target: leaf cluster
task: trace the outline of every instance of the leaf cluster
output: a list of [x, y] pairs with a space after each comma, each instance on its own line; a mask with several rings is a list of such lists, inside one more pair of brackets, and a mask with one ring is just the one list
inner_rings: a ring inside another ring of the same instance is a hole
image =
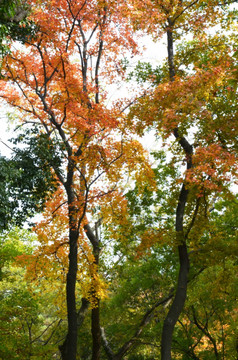
[[25, 2], [21, 0], [1, 0], [0, 3], [0, 53], [2, 57], [10, 51], [9, 46], [9, 42], [12, 40], [19, 41], [23, 43], [27, 41], [29, 38], [34, 36], [37, 30], [35, 25], [32, 21], [27, 19], [27, 15], [29, 14], [29, 10]]
[[137, 83], [141, 85], [146, 83], [147, 82], [151, 83], [153, 86], [157, 86], [163, 79], [164, 75], [161, 66], [158, 66], [154, 68], [153, 69], [152, 63], [139, 61], [135, 67], [133, 71], [129, 72], [128, 76], [127, 77], [127, 81], [135, 80]]
[[0, 345], [0, 359], [18, 360], [27, 359], [52, 359], [53, 352], [57, 351], [57, 346], [51, 346], [58, 334], [60, 321], [56, 319], [57, 306], [53, 305], [56, 296], [52, 287], [40, 287], [26, 277], [26, 264], [19, 261], [22, 256], [30, 256], [32, 253], [35, 237], [31, 232], [24, 229], [16, 228], [12, 228], [9, 232], [4, 231], [0, 235], [0, 336], [1, 340]]
[[52, 164], [59, 169], [60, 165], [60, 156], [53, 141], [49, 140], [45, 134], [35, 134], [31, 137], [27, 132], [24, 134], [20, 134], [16, 139], [12, 140], [14, 144], [23, 143], [24, 147], [22, 148], [15, 146], [13, 156], [9, 159], [1, 156], [0, 163], [1, 172], [0, 177], [2, 186], [0, 192], [0, 226], [2, 230], [14, 223], [21, 226], [23, 222], [36, 213], [42, 211], [46, 201], [49, 197], [57, 188], [57, 183], [51, 169]]

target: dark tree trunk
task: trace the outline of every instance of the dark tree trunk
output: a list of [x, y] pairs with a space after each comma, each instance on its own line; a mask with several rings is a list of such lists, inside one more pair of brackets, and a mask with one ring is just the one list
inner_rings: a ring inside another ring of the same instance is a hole
[[71, 229], [70, 234], [70, 238], [69, 261], [69, 267], [67, 275], [66, 284], [67, 311], [68, 319], [68, 331], [66, 339], [63, 344], [59, 347], [61, 354], [63, 360], [76, 360], [77, 348], [77, 317], [78, 317], [76, 309], [76, 302], [75, 291], [77, 271], [77, 242], [78, 236], [77, 231]]
[[173, 23], [170, 19], [168, 19], [168, 23], [167, 38], [167, 48], [168, 56], [169, 74], [170, 80], [173, 81], [175, 76], [174, 57], [173, 39], [173, 35], [172, 28], [174, 24]]
[[78, 316], [76, 308], [76, 294], [75, 294], [77, 274], [78, 258], [78, 247], [77, 243], [79, 234], [78, 229], [78, 220], [77, 218], [78, 210], [75, 206], [75, 198], [73, 188], [74, 162], [70, 159], [68, 166], [68, 170], [67, 179], [66, 183], [64, 184], [68, 199], [69, 232], [69, 256], [68, 254], [69, 262], [68, 271], [66, 281], [66, 299], [67, 307], [68, 329], [67, 336], [65, 341], [61, 347], [59, 347], [61, 352], [62, 360], [76, 360], [77, 350], [77, 318]]
[[75, 291], [77, 271], [77, 242], [78, 236], [77, 231], [71, 230], [70, 239], [69, 262], [69, 268], [67, 276], [66, 293], [67, 299], [68, 321], [67, 349], [67, 356], [64, 360], [76, 360], [77, 346], [77, 315], [76, 304]]
[[96, 307], [92, 309], [91, 320], [91, 328], [93, 344], [92, 351], [92, 360], [98, 360], [100, 359], [101, 339], [100, 320], [100, 302], [98, 298], [97, 302]]
[[[181, 189], [176, 212], [176, 222], [175, 226], [176, 230], [176, 240], [178, 245], [179, 263], [179, 274], [175, 296], [169, 311], [164, 321], [162, 333], [161, 348], [161, 360], [171, 360], [172, 337], [175, 326], [183, 309], [186, 298], [189, 269], [189, 260], [185, 236], [183, 230], [183, 223], [185, 208], [187, 202], [188, 192], [184, 184]], [[167, 42], [168, 48], [168, 60], [170, 81], [173, 81], [176, 74], [174, 63], [173, 34], [172, 30], [174, 23], [168, 18]], [[185, 138], [179, 134], [179, 129], [176, 127], [173, 132], [175, 137], [186, 154], [187, 169], [192, 168], [192, 160], [193, 148]]]
[[[186, 298], [189, 269], [189, 259], [187, 250], [186, 239], [184, 235], [183, 228], [183, 223], [185, 208], [189, 191], [186, 188], [183, 183], [181, 190], [176, 211], [176, 240], [178, 245], [179, 261], [180, 266], [178, 279], [176, 293], [173, 301], [169, 311], [164, 321], [162, 334], [161, 347], [161, 360], [171, 360], [171, 356], [172, 338], [175, 325], [183, 309]], [[187, 141], [184, 137], [179, 137], [178, 133], [178, 129], [174, 129], [174, 134], [186, 154], [187, 160], [187, 169], [192, 168], [192, 156], [193, 148]]]
[[[82, 298], [81, 302], [82, 302], [81, 306], [77, 314], [77, 326], [78, 328], [82, 326], [84, 319], [90, 303], [89, 302], [87, 299], [83, 298]], [[68, 340], [68, 335], [67, 335], [63, 344], [59, 346], [59, 349], [61, 354], [61, 358], [63, 359], [67, 359]]]
[[180, 265], [179, 275], [176, 294], [172, 304], [168, 313], [164, 321], [163, 328], [161, 346], [161, 360], [171, 360], [171, 355], [172, 337], [174, 328], [176, 323], [183, 308], [186, 298], [187, 286], [189, 267], [189, 262], [186, 244], [178, 246]]

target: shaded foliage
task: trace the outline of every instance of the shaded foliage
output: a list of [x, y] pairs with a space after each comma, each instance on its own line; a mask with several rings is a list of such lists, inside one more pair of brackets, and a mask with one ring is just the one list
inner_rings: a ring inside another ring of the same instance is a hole
[[9, 44], [12, 40], [19, 41], [23, 43], [25, 42], [36, 33], [36, 28], [33, 22], [28, 20], [27, 17], [29, 13], [29, 7], [25, 1], [19, 0], [1, 0], [0, 3], [0, 55], [3, 56], [7, 54], [10, 50]]
[[17, 145], [13, 149], [13, 156], [9, 159], [2, 157], [0, 159], [0, 166], [1, 170], [0, 177], [2, 186], [0, 192], [0, 224], [2, 230], [13, 224], [21, 226], [28, 218], [33, 216], [34, 214], [43, 210], [46, 200], [56, 188], [57, 184], [50, 168], [53, 162], [58, 169], [61, 163], [59, 151], [53, 142], [48, 139], [46, 135], [42, 134], [35, 134], [31, 137], [27, 131], [26, 133], [20, 135], [12, 141], [15, 145], [20, 143], [25, 145], [20, 149]]

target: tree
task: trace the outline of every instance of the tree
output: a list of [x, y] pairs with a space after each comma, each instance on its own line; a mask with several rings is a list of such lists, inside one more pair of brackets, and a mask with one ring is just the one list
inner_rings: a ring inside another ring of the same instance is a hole
[[[237, 354], [236, 345], [236, 336], [235, 331], [237, 319], [235, 312], [236, 284], [236, 278], [233, 274], [237, 271], [237, 265], [235, 259], [237, 250], [234, 242], [237, 235], [237, 224], [235, 218], [237, 203], [237, 198], [232, 199], [234, 200], [217, 202], [212, 212], [207, 230], [202, 239], [203, 243], [203, 254], [199, 255], [199, 251], [191, 255], [194, 267], [201, 267], [200, 263], [203, 257], [203, 269], [189, 287], [188, 292], [188, 297], [183, 316], [180, 321], [180, 326], [176, 329], [174, 346], [177, 351], [189, 355], [194, 359], [198, 358], [231, 359], [236, 358]], [[234, 289], [231, 294], [230, 288]]]
[[[212, 194], [223, 191], [226, 180], [229, 181], [229, 176], [225, 175], [232, 171], [237, 153], [234, 152], [235, 140], [231, 133], [227, 138], [226, 122], [230, 120], [230, 110], [234, 105], [229, 102], [228, 107], [222, 114], [217, 104], [220, 98], [232, 98], [233, 89], [229, 89], [228, 84], [234, 77], [232, 72], [236, 68], [232, 57], [235, 53], [233, 41], [223, 48], [222, 53], [218, 54], [216, 47], [224, 46], [225, 42], [220, 38], [217, 43], [217, 37], [208, 37], [203, 33], [207, 27], [219, 23], [223, 26], [223, 20], [229, 18], [229, 9], [225, 10], [225, 6], [213, 0], [205, 5], [199, 1], [191, 2], [171, 2], [167, 4], [160, 2], [145, 2], [144, 7], [140, 5], [139, 16], [147, 10], [148, 16], [152, 18], [153, 12], [153, 20], [144, 23], [146, 30], [156, 36], [154, 30], [167, 34], [168, 61], [167, 74], [158, 86], [146, 98], [141, 100], [132, 113], [131, 118], [139, 119], [138, 124], [138, 132], [142, 133], [143, 126], [154, 124], [163, 139], [169, 139], [172, 134], [177, 142], [176, 150], [183, 158], [186, 168], [185, 174], [179, 180], [182, 184], [177, 199], [175, 224], [176, 242], [178, 248], [180, 268], [175, 296], [164, 322], [161, 347], [161, 356], [163, 360], [171, 359], [172, 337], [175, 325], [182, 311], [186, 298], [189, 268], [188, 246], [192, 246], [196, 238], [200, 238], [192, 231], [200, 216], [200, 211], [207, 206], [212, 199]], [[186, 53], [189, 58], [176, 56], [174, 43], [190, 31], [196, 38], [193, 43], [197, 45], [196, 52]], [[233, 69], [228, 76], [227, 71], [228, 65]], [[235, 126], [231, 125], [232, 133], [235, 133]], [[208, 216], [207, 209], [204, 217]], [[232, 143], [231, 148], [226, 145]], [[193, 233], [194, 240], [190, 238]], [[189, 135], [193, 140], [188, 140]], [[185, 209], [189, 207], [189, 213]], [[226, 166], [222, 165], [225, 160]], [[214, 48], [216, 55], [214, 59]]]
[[[165, 360], [177, 355], [175, 345], [180, 331], [187, 335], [184, 322], [189, 314], [195, 335], [200, 343], [201, 333], [210, 339], [215, 354], [217, 343], [211, 330], [206, 329], [206, 317], [201, 308], [201, 298], [197, 307], [184, 308], [188, 284], [195, 284], [191, 289], [190, 298], [205, 273], [203, 252], [213, 235], [208, 230], [212, 225], [212, 209], [217, 197], [232, 198], [229, 187], [236, 172], [237, 149], [236, 130], [237, 105], [235, 99], [237, 87], [236, 43], [238, 35], [231, 33], [220, 37], [205, 34], [206, 28], [214, 24], [225, 26], [232, 25], [232, 17], [225, 4], [220, 6], [219, 2], [143, 2], [131, 1], [130, 6], [116, 2], [54, 0], [42, 3], [31, 1], [32, 19], [39, 29], [36, 38], [27, 40], [26, 47], [4, 58], [3, 71], [4, 79], [1, 83], [1, 97], [18, 110], [24, 125], [35, 139], [45, 139], [48, 150], [45, 154], [47, 162], [42, 161], [57, 184], [56, 190], [47, 199], [42, 221], [34, 227], [38, 235], [39, 244], [29, 267], [29, 272], [43, 278], [50, 274], [56, 285], [61, 287], [66, 281], [68, 333], [60, 348], [63, 359], [77, 359], [78, 316], [81, 322], [91, 302], [92, 359], [99, 359], [101, 337], [109, 359], [121, 359], [131, 351], [138, 357], [149, 357], [150, 353], [141, 351], [143, 341], [149, 346], [142, 331], [147, 328], [161, 340], [161, 358]], [[111, 107], [107, 105], [106, 86], [126, 74], [124, 57], [129, 49], [137, 53], [132, 26], [136, 29], [145, 30], [156, 38], [163, 33], [167, 35], [168, 47], [168, 62], [154, 71], [151, 66], [138, 66], [137, 75], [143, 79], [147, 78], [151, 88], [141, 89], [142, 96], [131, 102], [119, 101]], [[114, 284], [110, 288], [115, 295], [118, 289], [128, 292], [128, 274], [132, 274], [132, 281], [140, 284], [141, 292], [134, 286], [126, 300], [129, 312], [116, 296], [111, 303], [103, 305], [105, 323], [112, 304], [119, 304], [120, 318], [126, 322], [123, 330], [110, 324], [109, 329], [100, 330], [100, 306], [106, 287], [104, 277], [108, 270], [107, 262], [114, 262], [117, 255], [119, 259], [118, 264], [109, 272]], [[141, 144], [132, 139], [135, 132], [141, 136], [151, 127], [164, 143], [164, 151], [154, 152], [155, 166], [153, 173]], [[138, 275], [155, 269], [154, 281], [148, 289]], [[179, 343], [181, 356], [197, 356], [194, 345], [186, 344], [188, 351], [184, 352], [184, 344]], [[187, 42], [181, 40], [191, 29], [194, 39]], [[113, 255], [107, 257], [105, 247], [107, 240], [111, 240], [108, 250]], [[153, 345], [159, 359], [160, 340]], [[123, 185], [128, 174], [131, 184], [126, 190]], [[210, 312], [208, 316], [218, 329], [218, 322]], [[107, 334], [117, 344], [110, 348]], [[130, 106], [130, 112], [127, 117], [122, 110]], [[41, 154], [36, 152], [37, 165]], [[162, 291], [154, 284], [160, 282]], [[176, 250], [180, 260], [175, 260]], [[201, 343], [196, 347], [202, 351]], [[89, 224], [95, 222], [95, 229]], [[103, 228], [103, 236], [98, 235]], [[175, 279], [178, 274], [177, 286]]]
[[[78, 268], [78, 248], [86, 257], [89, 268], [90, 286], [89, 292], [93, 303], [92, 312], [93, 359], [98, 359], [100, 352], [99, 298], [97, 289], [98, 277], [99, 242], [89, 225], [86, 213], [93, 213], [98, 200], [103, 197], [107, 202], [111, 197], [120, 202], [122, 197], [120, 191], [115, 191], [118, 183], [124, 179], [123, 170], [128, 167], [129, 171], [139, 173], [141, 167], [147, 161], [142, 148], [136, 141], [131, 142], [124, 125], [124, 116], [119, 102], [111, 109], [106, 107], [106, 93], [100, 83], [106, 77], [111, 83], [122, 71], [121, 62], [117, 60], [119, 51], [124, 51], [129, 47], [135, 52], [136, 46], [131, 34], [131, 28], [121, 16], [125, 4], [81, 1], [40, 2], [30, 1], [32, 13], [30, 18], [40, 30], [35, 37], [26, 41], [26, 48], [13, 53], [4, 59], [3, 70], [4, 80], [1, 85], [3, 99], [19, 110], [19, 116], [28, 127], [30, 132], [32, 123], [37, 127], [39, 136], [47, 137], [55, 152], [60, 154], [60, 164], [51, 163], [48, 158], [47, 163], [58, 184], [58, 188], [51, 201], [46, 204], [46, 217], [50, 215], [51, 232], [54, 236], [61, 227], [60, 240], [54, 242], [53, 254], [57, 253], [59, 248], [63, 249], [63, 257], [69, 246], [66, 283], [66, 290], [68, 329], [66, 340], [61, 348], [62, 359], [76, 359], [77, 345], [77, 328], [76, 287]], [[142, 175], [142, 181], [147, 182], [150, 177], [149, 172]], [[86, 242], [84, 232], [91, 246]], [[57, 229], [53, 228], [57, 221]], [[138, 165], [138, 159], [143, 162]], [[101, 183], [97, 185], [99, 178]]]

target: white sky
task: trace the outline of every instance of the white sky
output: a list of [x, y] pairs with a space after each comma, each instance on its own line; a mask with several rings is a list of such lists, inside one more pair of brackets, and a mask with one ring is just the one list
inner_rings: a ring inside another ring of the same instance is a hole
[[6, 145], [12, 146], [8, 143], [8, 139], [11, 138], [13, 133], [10, 130], [10, 126], [13, 130], [14, 128], [14, 126], [9, 124], [9, 123], [6, 116], [7, 110], [7, 106], [3, 104], [0, 103], [0, 110], [1, 108], [0, 117], [0, 155], [5, 156], [9, 156], [11, 152], [9, 148]]

